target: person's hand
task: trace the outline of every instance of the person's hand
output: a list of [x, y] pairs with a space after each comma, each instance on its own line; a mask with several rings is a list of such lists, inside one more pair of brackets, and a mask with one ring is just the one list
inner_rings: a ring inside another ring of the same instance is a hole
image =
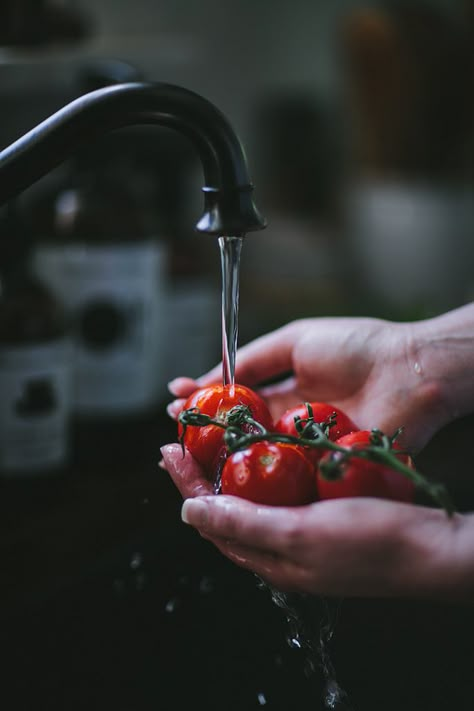
[[205, 478], [199, 466], [188, 452], [184, 457], [180, 444], [170, 444], [162, 448], [164, 465], [184, 498], [183, 520], [193, 526], [234, 563], [255, 573], [269, 584], [281, 591], [340, 596], [417, 597], [440, 599], [474, 600], [474, 517], [456, 515], [450, 519], [442, 510], [367, 498], [338, 499], [293, 508], [264, 506], [235, 497], [213, 494], [212, 484]]
[[[237, 353], [235, 378], [237, 382], [257, 389], [266, 400], [274, 417], [279, 417], [285, 409], [306, 401], [324, 401], [343, 409], [360, 429], [378, 428], [390, 435], [403, 426], [402, 444], [413, 452], [424, 446], [434, 433], [448, 418], [436, 382], [427, 376], [422, 350], [419, 346], [416, 325], [393, 323], [376, 319], [348, 318], [320, 318], [295, 321], [242, 347]], [[170, 384], [171, 391], [178, 399], [169, 406], [169, 414], [176, 417], [185, 400], [196, 388], [220, 381], [222, 376], [219, 366], [197, 380], [178, 378]], [[264, 387], [259, 386], [270, 379], [278, 379], [288, 373], [292, 375], [275, 384]]]
[[[470, 515], [448, 517], [443, 510], [366, 498], [340, 499], [291, 508], [262, 506], [236, 497], [214, 495], [212, 485], [188, 452], [184, 456], [179, 443], [163, 447], [163, 463], [185, 500], [182, 518], [215, 544], [231, 561], [252, 571], [279, 589], [330, 595], [417, 596], [474, 600], [474, 517]], [[439, 428], [457, 417], [472, 411], [474, 403], [473, 352], [474, 304], [425, 322], [399, 324], [373, 319], [313, 319], [297, 321], [256, 340], [237, 351], [236, 382], [259, 389], [276, 419], [289, 407], [311, 400], [328, 402], [345, 411], [360, 429], [378, 428], [390, 435], [402, 425], [404, 429], [403, 445], [412, 451], [422, 448]], [[170, 390], [177, 398], [168, 408], [174, 418], [193, 389], [222, 380], [219, 366], [197, 380], [178, 378], [170, 384]], [[273, 385], [259, 387], [269, 380], [281, 379]]]

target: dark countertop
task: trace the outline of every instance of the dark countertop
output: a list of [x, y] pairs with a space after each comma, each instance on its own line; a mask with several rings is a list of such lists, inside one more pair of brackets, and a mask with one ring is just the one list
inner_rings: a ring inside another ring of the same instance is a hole
[[157, 464], [161, 456], [158, 447], [167, 439], [174, 438], [174, 425], [160, 414], [131, 422], [129, 431], [126, 422], [89, 431], [83, 426], [78, 428], [70, 466], [58, 476], [1, 482], [0, 513], [2, 523], [0, 544], [3, 560], [9, 573], [4, 593], [18, 606], [21, 600], [33, 600], [40, 591], [47, 593], [48, 587], [56, 589], [72, 581], [111, 550], [128, 542], [134, 535], [143, 536], [156, 530], [157, 523], [164, 528], [174, 524], [179, 516], [179, 498], [167, 475]]
[[[159, 708], [183, 711], [193, 705], [239, 711], [257, 708], [310, 710], [321, 709], [321, 673], [305, 677], [303, 654], [287, 647], [284, 616], [257, 585], [254, 576], [234, 566], [179, 520], [181, 500], [167, 474], [157, 466], [160, 445], [175, 438], [174, 424], [161, 411], [141, 423], [77, 436], [78, 454], [63, 477], [16, 483], [3, 482], [0, 488], [2, 587], [1, 619], [3, 648], [2, 708], [7, 710], [90, 711], [142, 711]], [[452, 711], [473, 711], [474, 608], [407, 601], [343, 600], [331, 649], [339, 681], [349, 693], [355, 711]], [[449, 473], [457, 508], [474, 511], [470, 456], [474, 418], [467, 418], [442, 432], [419, 457], [419, 467], [440, 479]], [[322, 615], [321, 601], [314, 599], [315, 620]]]

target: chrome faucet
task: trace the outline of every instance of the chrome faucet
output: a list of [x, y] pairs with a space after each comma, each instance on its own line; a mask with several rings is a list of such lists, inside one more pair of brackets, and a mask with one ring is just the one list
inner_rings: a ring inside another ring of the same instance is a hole
[[204, 194], [204, 213], [195, 227], [200, 232], [223, 236], [242, 236], [248, 232], [263, 229], [267, 224], [254, 203], [252, 183], [249, 178], [246, 157], [239, 139], [225, 116], [210, 102], [198, 94], [178, 86], [162, 83], [127, 83], [105, 87], [81, 96], [55, 113], [2, 151], [0, 155], [0, 206], [17, 195], [92, 139], [112, 130], [140, 124], [155, 124], [177, 130], [189, 138], [200, 156], [205, 179]]

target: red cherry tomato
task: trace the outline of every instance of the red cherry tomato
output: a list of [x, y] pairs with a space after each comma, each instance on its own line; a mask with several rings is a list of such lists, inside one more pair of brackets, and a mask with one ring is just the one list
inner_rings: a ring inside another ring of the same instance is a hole
[[[407, 477], [388, 466], [361, 458], [353, 457], [342, 464], [342, 478], [333, 481], [325, 479], [319, 470], [317, 474], [317, 480], [318, 498], [325, 499], [368, 496], [407, 502], [413, 502], [415, 490], [415, 486]], [[352, 432], [338, 439], [336, 444], [349, 449], [359, 449], [370, 444], [371, 432], [366, 430]], [[413, 463], [409, 455], [401, 454], [396, 457], [409, 467], [413, 467]], [[329, 459], [338, 457], [338, 452], [326, 452], [320, 461], [320, 465]], [[398, 448], [395, 442], [394, 449]]]
[[295, 506], [307, 504], [316, 500], [317, 493], [313, 465], [306, 456], [303, 449], [297, 445], [262, 441], [254, 443], [247, 448], [233, 453], [226, 461], [222, 470], [221, 487], [222, 493], [235, 495], [259, 503], [276, 506]]
[[[249, 407], [252, 418], [259, 422], [268, 430], [273, 429], [273, 420], [266, 404], [260, 396], [248, 387], [241, 385], [225, 386], [217, 384], [199, 389], [192, 394], [184, 404], [183, 409], [198, 408], [200, 412], [225, 423], [228, 411], [238, 405], [245, 405]], [[185, 446], [210, 475], [214, 476], [218, 471], [226, 454], [224, 442], [224, 429], [216, 425], [211, 424], [203, 426], [187, 426], [184, 437]], [[257, 428], [245, 424], [242, 429], [248, 432], [258, 432]], [[179, 422], [178, 427], [178, 434], [180, 439], [184, 428]]]
[[[310, 402], [315, 422], [321, 423], [327, 420], [332, 414], [336, 414], [336, 424], [329, 428], [328, 435], [329, 439], [334, 441], [345, 435], [358, 429], [354, 423], [341, 409], [337, 408], [330, 404], [322, 402]], [[304, 419], [308, 417], [308, 410], [305, 404], [301, 404], [297, 406], [289, 409], [279, 418], [275, 425], [275, 431], [296, 436], [298, 435], [295, 425], [295, 418], [299, 417]], [[312, 448], [305, 448], [307, 455], [316, 466], [324, 452], [324, 450]]]

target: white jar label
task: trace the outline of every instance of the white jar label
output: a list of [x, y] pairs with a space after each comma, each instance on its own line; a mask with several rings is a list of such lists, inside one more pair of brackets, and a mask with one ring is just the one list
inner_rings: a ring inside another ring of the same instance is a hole
[[58, 341], [32, 347], [0, 348], [0, 470], [8, 476], [37, 473], [58, 467], [65, 463], [68, 455], [68, 427], [70, 408], [70, 388], [71, 352], [68, 342]]
[[161, 361], [163, 292], [164, 286], [165, 247], [153, 242], [135, 244], [98, 246], [80, 245], [41, 247], [36, 256], [36, 270], [67, 308], [71, 319], [74, 355], [73, 407], [77, 413], [99, 415], [128, 413], [141, 410], [153, 404], [156, 398], [156, 373]]

